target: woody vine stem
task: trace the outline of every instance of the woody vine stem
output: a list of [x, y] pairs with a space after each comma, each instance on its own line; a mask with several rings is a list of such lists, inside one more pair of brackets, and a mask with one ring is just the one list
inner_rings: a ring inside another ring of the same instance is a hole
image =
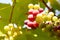
[[14, 0], [12, 5], [11, 8], [11, 12], [9, 20], [9, 23], [11, 23], [13, 14], [14, 13], [15, 3], [16, 5], [16, 0]]

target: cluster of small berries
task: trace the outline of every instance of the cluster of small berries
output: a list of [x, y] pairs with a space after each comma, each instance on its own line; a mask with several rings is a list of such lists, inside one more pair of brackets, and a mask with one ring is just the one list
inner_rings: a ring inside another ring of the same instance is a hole
[[38, 27], [39, 25], [36, 21], [36, 17], [37, 15], [42, 13], [43, 12], [43, 8], [39, 8], [41, 7], [37, 4], [33, 5], [34, 4], [29, 4], [28, 7], [29, 8], [28, 12], [29, 16], [28, 14], [28, 19], [24, 21], [24, 24], [28, 26], [27, 28], [30, 27], [28, 28], [33, 28], [33, 29]]
[[2, 40], [14, 40], [14, 36], [15, 37], [18, 35], [22, 34], [21, 27], [20, 25], [18, 28], [16, 24], [9, 23], [11, 24], [4, 26], [5, 33], [4, 35], [1, 31], [0, 34], [0, 36], [5, 38]]
[[54, 32], [52, 33], [56, 35], [55, 36], [59, 34], [60, 32], [60, 18], [59, 18], [56, 16], [55, 16], [53, 12], [49, 12], [48, 10], [43, 10], [43, 8], [41, 8], [38, 4], [32, 5], [34, 4], [30, 4], [28, 5], [29, 11], [28, 12], [29, 16], [28, 14], [28, 19], [24, 21], [25, 26], [24, 27], [26, 26], [28, 29], [40, 27], [42, 30], [43, 31], [49, 31], [47, 32], [52, 31]]

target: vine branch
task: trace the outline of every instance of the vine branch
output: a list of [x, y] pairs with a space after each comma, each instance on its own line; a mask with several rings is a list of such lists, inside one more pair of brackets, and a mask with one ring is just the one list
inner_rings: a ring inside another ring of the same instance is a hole
[[10, 13], [9, 23], [11, 23], [12, 18], [15, 6], [16, 2], [16, 0], [14, 0], [11, 8], [11, 15]]
[[44, 5], [50, 10], [48, 11], [53, 11], [53, 9], [48, 6], [44, 0], [41, 0]]

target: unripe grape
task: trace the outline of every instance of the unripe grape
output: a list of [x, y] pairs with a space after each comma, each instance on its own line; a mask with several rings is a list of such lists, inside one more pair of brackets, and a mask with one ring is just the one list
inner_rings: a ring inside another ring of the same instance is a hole
[[3, 36], [4, 35], [0, 30], [0, 36]]
[[60, 25], [60, 21], [58, 19], [54, 24], [55, 26]]
[[36, 34], [34, 34], [34, 37], [38, 37], [38, 35]]
[[42, 14], [41, 12], [42, 16], [46, 16], [47, 14], [42, 12]]
[[34, 9], [38, 10], [40, 7], [38, 4], [35, 4], [34, 7]]
[[29, 4], [28, 7], [29, 9], [33, 9], [34, 5], [33, 4]]
[[43, 15], [41, 14], [37, 14], [37, 17], [40, 18], [41, 17], [42, 19]]
[[22, 27], [21, 26], [18, 27], [21, 31]]
[[14, 32], [13, 37], [17, 36], [17, 32]]
[[12, 29], [13, 28], [13, 24], [11, 22], [8, 26]]
[[46, 21], [48, 20], [48, 17], [47, 16], [43, 16], [43, 20]]
[[53, 12], [49, 12], [48, 16], [49, 15], [51, 15], [53, 18], [54, 14]]
[[43, 21], [43, 20], [42, 16], [43, 18], [42, 14], [38, 14], [36, 18], [36, 22], [39, 23]]
[[14, 36], [10, 36], [9, 40], [10, 38], [10, 40], [14, 40], [13, 37]]
[[47, 19], [49, 22], [52, 18], [52, 16], [48, 15], [47, 14]]
[[21, 32], [20, 30], [20, 34], [23, 34], [22, 30]]
[[12, 34], [12, 32], [10, 31], [8, 31], [8, 35], [11, 36]]
[[44, 33], [46, 29], [44, 28], [42, 28], [42, 30]]
[[10, 30], [12, 30], [14, 26], [11, 22], [8, 26], [10, 27]]
[[46, 21], [50, 21], [52, 17], [49, 15], [45, 14], [44, 16], [43, 14], [43, 20]]
[[46, 21], [45, 25], [46, 24], [52, 24], [52, 21]]
[[9, 40], [9, 38], [4, 38], [4, 40]]
[[9, 26], [5, 26], [4, 29], [4, 30], [8, 31], [10, 29]]
[[59, 18], [55, 16], [51, 19], [54, 21], [57, 21], [58, 19]]

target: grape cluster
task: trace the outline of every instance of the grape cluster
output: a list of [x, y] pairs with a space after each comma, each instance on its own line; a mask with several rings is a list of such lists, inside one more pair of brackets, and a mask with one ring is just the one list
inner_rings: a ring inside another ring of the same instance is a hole
[[2, 40], [14, 40], [14, 36], [15, 37], [18, 35], [22, 34], [21, 27], [20, 25], [19, 27], [15, 24], [9, 23], [11, 24], [9, 24], [5, 26], [4, 27], [5, 33], [4, 35], [1, 31], [0, 34], [0, 36], [3, 37], [5, 38]]
[[31, 29], [36, 28], [38, 27], [42, 29], [42, 31], [47, 31], [51, 33], [52, 34], [54, 34], [54, 36], [59, 36], [60, 34], [60, 18], [58, 18], [58, 17], [54, 15], [54, 12], [50, 12], [47, 10], [43, 10], [43, 8], [41, 8], [38, 4], [32, 5], [34, 4], [29, 4], [28, 7], [29, 8], [28, 12], [29, 16], [28, 14], [28, 19], [24, 21], [25, 26], [29, 29], [29, 28], [33, 28]]
[[36, 17], [37, 15], [42, 13], [43, 12], [43, 8], [39, 8], [41, 7], [37, 4], [33, 5], [34, 4], [29, 4], [28, 7], [29, 8], [28, 12], [29, 16], [28, 14], [28, 19], [24, 21], [24, 24], [33, 29], [38, 27], [39, 25], [36, 21]]

